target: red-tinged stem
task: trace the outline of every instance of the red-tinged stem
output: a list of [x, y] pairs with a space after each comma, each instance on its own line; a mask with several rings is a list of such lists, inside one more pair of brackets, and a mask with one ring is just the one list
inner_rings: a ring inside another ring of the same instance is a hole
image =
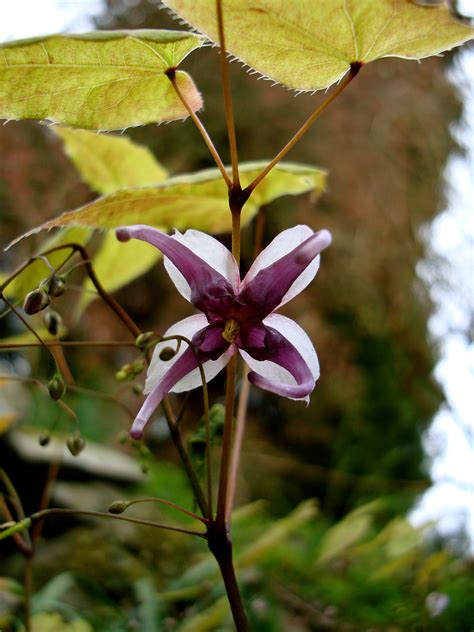
[[152, 521], [130, 518], [103, 512], [98, 512], [82, 510], [55, 508], [52, 508], [34, 513], [30, 517], [33, 522], [44, 519], [50, 516], [59, 514], [64, 515], [79, 515], [120, 520], [139, 525], [146, 526], [173, 531], [186, 534], [193, 535], [206, 539], [206, 533], [171, 525], [156, 523]]
[[222, 6], [222, 0], [216, 0], [216, 6], [218, 27], [220, 51], [220, 59], [221, 73], [224, 101], [225, 110], [232, 170], [232, 186], [236, 189], [240, 189], [240, 184], [238, 162], [238, 155], [235, 128], [233, 105], [230, 81], [229, 72], [229, 66], [226, 49], [224, 24]]
[[216, 520], [216, 524], [222, 528], [227, 526], [225, 520], [226, 514], [227, 494], [233, 430], [233, 418], [235, 394], [235, 381], [236, 375], [237, 355], [235, 354], [230, 360], [227, 367], [226, 406], [225, 412], [224, 429], [222, 443], [222, 449], [220, 467], [220, 474], [217, 505]]
[[240, 458], [245, 432], [247, 416], [247, 410], [251, 384], [247, 378], [249, 371], [248, 367], [244, 366], [242, 373], [242, 380], [240, 393], [237, 408], [235, 436], [232, 451], [228, 487], [226, 509], [226, 521], [229, 525], [231, 519], [231, 515], [234, 503], [238, 473], [240, 462]]
[[166, 74], [172, 85], [178, 97], [181, 101], [202, 137], [222, 175], [228, 187], [230, 187], [232, 183], [218, 152], [210, 136], [205, 127], [195, 112], [188, 103], [181, 91], [177, 83], [174, 69], [170, 69]]
[[144, 503], [156, 503], [165, 505], [176, 510], [201, 522], [204, 524], [207, 524], [207, 519], [200, 516], [170, 501], [164, 499], [151, 497], [149, 498], [144, 498], [136, 499], [129, 501], [124, 501], [127, 507], [127, 508], [133, 505]]
[[268, 174], [278, 162], [280, 162], [305, 134], [324, 111], [339, 95], [357, 75], [362, 65], [361, 63], [353, 63], [348, 74], [315, 111], [310, 116], [307, 120], [286, 145], [280, 151], [275, 157], [263, 170], [244, 190], [250, 194], [257, 186]]

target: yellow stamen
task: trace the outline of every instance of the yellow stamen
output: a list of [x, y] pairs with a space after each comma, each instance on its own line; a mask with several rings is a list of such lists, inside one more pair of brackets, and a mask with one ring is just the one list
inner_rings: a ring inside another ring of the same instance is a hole
[[226, 323], [223, 331], [221, 335], [228, 343], [233, 343], [235, 339], [238, 335], [240, 331], [240, 326], [238, 322], [230, 317]]

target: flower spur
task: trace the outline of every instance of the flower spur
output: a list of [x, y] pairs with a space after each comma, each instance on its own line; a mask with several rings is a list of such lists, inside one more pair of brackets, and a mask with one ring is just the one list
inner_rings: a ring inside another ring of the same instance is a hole
[[239, 352], [251, 370], [248, 376], [249, 381], [261, 388], [292, 399], [308, 401], [319, 375], [319, 364], [315, 350], [308, 336], [296, 322], [274, 312], [304, 289], [316, 275], [319, 265], [319, 253], [331, 243], [331, 235], [326, 229], [315, 233], [307, 226], [301, 225], [281, 232], [258, 256], [242, 281], [235, 258], [221, 243], [207, 234], [194, 230], [168, 235], [144, 224], [117, 228], [116, 235], [121, 242], [134, 238], [143, 240], [157, 247], [164, 254], [164, 265], [179, 292], [201, 312], [177, 322], [165, 332], [164, 337], [181, 335], [191, 340], [194, 349], [182, 344], [172, 359], [164, 361], [159, 356], [166, 344], [162, 342], [156, 345], [146, 380], [145, 391], [148, 395], [133, 424], [130, 435], [140, 439], [146, 424], [166, 393], [188, 391], [201, 385], [198, 358], [204, 369], [207, 382], [213, 379], [235, 352]]

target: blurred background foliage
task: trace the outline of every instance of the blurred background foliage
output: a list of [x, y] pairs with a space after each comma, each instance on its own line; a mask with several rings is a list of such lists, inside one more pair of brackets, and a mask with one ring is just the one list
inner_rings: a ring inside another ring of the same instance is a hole
[[[437, 354], [426, 327], [431, 308], [428, 292], [416, 275], [416, 265], [426, 254], [419, 230], [436, 216], [443, 204], [442, 168], [453, 145], [448, 126], [460, 116], [460, 106], [444, 72], [450, 57], [429, 59], [418, 65], [392, 59], [370, 65], [298, 145], [289, 158], [328, 169], [328, 190], [317, 200], [309, 196], [281, 198], [265, 208], [264, 244], [281, 230], [297, 223], [329, 228], [335, 237], [315, 282], [284, 310], [306, 329], [317, 347], [323, 373], [308, 408], [260, 391], [251, 391], [250, 418], [242, 462], [234, 535], [240, 576], [255, 631], [309, 630], [471, 630], [474, 586], [463, 552], [462, 535], [454, 546], [426, 538], [403, 518], [429, 483], [421, 442], [422, 434], [442, 401], [442, 392], [431, 376]], [[220, 582], [203, 543], [183, 536], [107, 521], [61, 519], [48, 522], [35, 564], [35, 631], [232, 630]], [[150, 428], [148, 450], [135, 445], [119, 445], [118, 435], [129, 427], [130, 418], [113, 402], [78, 393], [67, 396], [89, 445], [82, 457], [66, 459], [53, 495], [53, 504], [103, 510], [115, 499], [155, 495], [192, 507], [191, 498], [162, 418]], [[2, 246], [17, 235], [66, 210], [95, 199], [48, 128], [33, 122], [10, 123], [0, 128], [0, 225]], [[29, 512], [37, 508], [50, 455], [38, 447], [37, 436], [56, 423], [59, 436], [69, 436], [75, 427], [42, 392], [28, 384], [0, 383], [3, 402], [0, 464], [8, 471]], [[231, 64], [240, 157], [246, 160], [270, 159], [323, 97], [294, 94], [247, 75], [238, 63]], [[161, 330], [190, 312], [159, 265], [118, 293], [117, 298], [143, 328]], [[191, 121], [126, 130], [129, 137], [149, 148], [172, 175], [214, 166]], [[65, 350], [78, 386], [119, 394], [133, 412], [141, 401], [128, 387], [116, 386], [114, 372], [137, 355], [132, 349]], [[184, 61], [206, 100], [202, 119], [224, 157], [227, 144], [216, 49], [206, 48]], [[55, 307], [62, 314], [71, 340], [119, 340], [129, 335], [101, 301], [93, 301], [79, 319], [75, 313], [79, 295], [72, 287]], [[96, 26], [103, 29], [179, 27], [154, 2], [111, 0]], [[9, 541], [1, 546], [0, 629], [14, 629], [14, 613], [21, 599], [22, 560]], [[21, 374], [30, 365], [32, 376], [47, 380], [52, 367], [45, 353], [36, 350], [25, 354], [1, 354]], [[31, 254], [41, 241], [33, 237], [1, 256], [3, 273]], [[189, 438], [196, 434], [202, 395], [192, 392], [183, 423]], [[243, 234], [243, 267], [252, 263], [253, 224]], [[16, 319], [0, 319], [2, 338], [21, 331]], [[224, 374], [209, 385], [212, 402], [222, 401]], [[141, 517], [169, 516], [160, 509], [140, 506], [132, 511]], [[25, 423], [14, 428], [11, 410]], [[99, 451], [83, 464], [93, 447]]]

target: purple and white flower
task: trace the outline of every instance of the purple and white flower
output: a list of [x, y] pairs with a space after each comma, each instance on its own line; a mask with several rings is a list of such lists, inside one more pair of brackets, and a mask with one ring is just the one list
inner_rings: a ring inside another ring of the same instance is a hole
[[[168, 235], [145, 224], [118, 228], [117, 237], [121, 242], [136, 238], [154, 245], [163, 253], [165, 268], [181, 294], [201, 312], [177, 322], [165, 332], [164, 337], [180, 335], [191, 340], [205, 371], [206, 381], [213, 379], [227, 363], [234, 353], [239, 352], [251, 370], [247, 378], [258, 387], [289, 398], [309, 402], [309, 397], [319, 376], [319, 364], [315, 350], [308, 336], [298, 324], [291, 319], [274, 312], [298, 294], [313, 280], [319, 267], [319, 253], [331, 243], [331, 234], [325, 230], [314, 233], [308, 226], [300, 225], [282, 232], [258, 256], [242, 281], [234, 257], [220, 242], [208, 235], [195, 230]], [[183, 344], [171, 360], [160, 360], [160, 354], [167, 343], [163, 342], [156, 345], [147, 376], [145, 391], [148, 395], [132, 426], [131, 436], [139, 439], [149, 419], [167, 393], [187, 391], [202, 385], [195, 352], [187, 345]]]

